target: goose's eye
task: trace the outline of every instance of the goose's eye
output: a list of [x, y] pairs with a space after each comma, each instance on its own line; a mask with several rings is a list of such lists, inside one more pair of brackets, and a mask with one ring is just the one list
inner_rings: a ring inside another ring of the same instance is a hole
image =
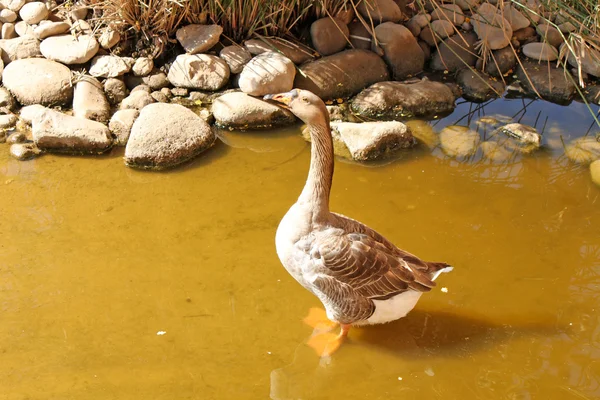
[[302, 101], [305, 103], [309, 103], [309, 102], [308, 98], [304, 97], [302, 97]]

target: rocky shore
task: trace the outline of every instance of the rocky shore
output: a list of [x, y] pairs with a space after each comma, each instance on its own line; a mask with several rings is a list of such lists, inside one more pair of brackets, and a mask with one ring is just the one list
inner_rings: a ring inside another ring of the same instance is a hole
[[[560, 14], [549, 14], [537, 0], [527, 0], [522, 7], [500, 1], [457, 0], [439, 4], [425, 1], [425, 8], [417, 13], [403, 3], [390, 0], [365, 0], [355, 8], [310, 23], [306, 44], [265, 36], [234, 44], [222, 35], [221, 26], [193, 24], [178, 28], [170, 56], [158, 59], [134, 53], [125, 56], [119, 48], [121, 33], [113, 27], [99, 24], [92, 17], [100, 12], [87, 5], [19, 0], [0, 0], [2, 86], [0, 90], [0, 141], [9, 143], [11, 154], [22, 161], [46, 152], [97, 154], [116, 146], [125, 146], [125, 165], [136, 168], [165, 169], [186, 162], [212, 146], [216, 139], [213, 126], [229, 129], [262, 129], [298, 123], [291, 113], [261, 99], [266, 94], [287, 91], [294, 87], [311, 90], [328, 103], [334, 136], [346, 156], [362, 161], [384, 157], [391, 152], [409, 147], [424, 138], [414, 138], [407, 120], [437, 118], [452, 112], [459, 97], [476, 103], [504, 95], [538, 97], [564, 105], [577, 98], [580, 89], [591, 103], [600, 104], [600, 52], [587, 48], [577, 48], [580, 64], [568, 50], [573, 44], [568, 37], [576, 28]], [[450, 157], [467, 157], [479, 148], [490, 160], [501, 160], [516, 151], [527, 154], [540, 147], [542, 138], [533, 128], [514, 123], [494, 121], [495, 135], [482, 142], [478, 134], [464, 127], [447, 127], [436, 139]], [[600, 159], [599, 143], [594, 137], [570, 143], [566, 152], [573, 161], [588, 163]]]

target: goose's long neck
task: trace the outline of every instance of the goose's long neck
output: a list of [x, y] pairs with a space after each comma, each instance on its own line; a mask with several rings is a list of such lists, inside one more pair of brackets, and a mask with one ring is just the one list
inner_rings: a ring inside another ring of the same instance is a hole
[[326, 117], [325, 122], [308, 126], [311, 137], [311, 158], [310, 167], [307, 180], [303, 190], [298, 200], [299, 202], [308, 204], [312, 209], [313, 213], [313, 217], [326, 216], [329, 212], [329, 199], [334, 169], [334, 164], [333, 143], [329, 126], [329, 122]]

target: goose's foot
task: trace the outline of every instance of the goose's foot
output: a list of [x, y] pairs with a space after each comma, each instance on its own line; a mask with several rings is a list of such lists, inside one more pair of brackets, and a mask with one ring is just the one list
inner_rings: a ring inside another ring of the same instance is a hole
[[314, 349], [318, 356], [323, 357], [327, 357], [332, 355], [340, 346], [348, 334], [351, 326], [352, 325], [340, 324], [341, 329], [339, 334], [337, 335], [329, 332], [316, 334], [309, 339], [308, 343], [309, 347]]
[[328, 319], [325, 310], [315, 307], [311, 307], [308, 314], [303, 320], [303, 322], [314, 329], [314, 332], [328, 332], [334, 329], [338, 324]]

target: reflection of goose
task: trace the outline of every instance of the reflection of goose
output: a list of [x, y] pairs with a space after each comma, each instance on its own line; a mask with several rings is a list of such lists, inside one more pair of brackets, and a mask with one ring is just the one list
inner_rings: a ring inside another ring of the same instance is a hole
[[[334, 167], [332, 140], [327, 109], [322, 101], [311, 92], [296, 89], [286, 93], [265, 96], [265, 99], [279, 102], [307, 124], [311, 135], [311, 161], [309, 173], [305, 186], [300, 196], [281, 221], [276, 234], [277, 253], [283, 265], [296, 280], [319, 298], [325, 307], [328, 319], [341, 325], [340, 335], [323, 334], [313, 337], [309, 343], [320, 354], [327, 355], [336, 350], [352, 325], [365, 325], [389, 322], [403, 317], [414, 307], [422, 293], [428, 291], [435, 285], [434, 281], [441, 272], [449, 272], [452, 268], [445, 263], [425, 262], [413, 255], [401, 250], [375, 231], [355, 220], [329, 211], [329, 199]], [[308, 318], [307, 323], [315, 323], [314, 318]]]

